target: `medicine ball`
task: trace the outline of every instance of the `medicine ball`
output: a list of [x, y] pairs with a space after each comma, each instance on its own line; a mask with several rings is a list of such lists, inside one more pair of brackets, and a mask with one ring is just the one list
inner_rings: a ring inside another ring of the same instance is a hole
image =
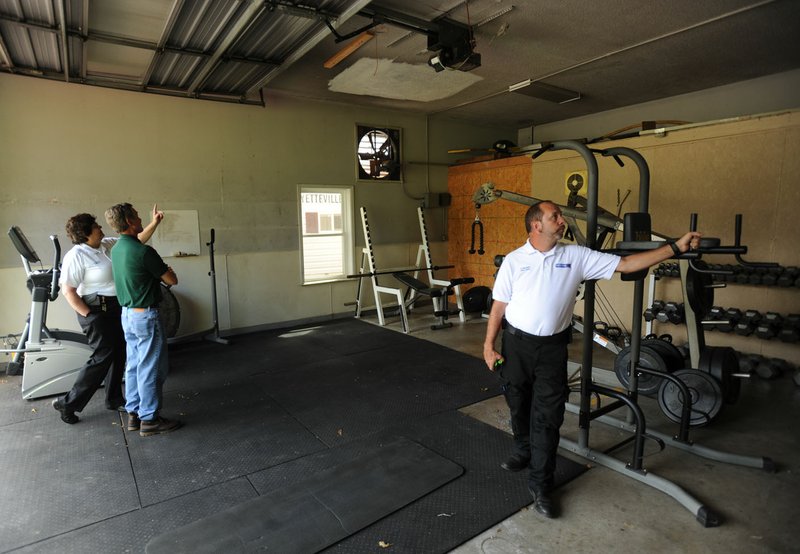
[[464, 294], [463, 298], [464, 308], [466, 312], [471, 313], [482, 312], [486, 310], [488, 298], [491, 292], [491, 288], [484, 286], [478, 286], [470, 289]]

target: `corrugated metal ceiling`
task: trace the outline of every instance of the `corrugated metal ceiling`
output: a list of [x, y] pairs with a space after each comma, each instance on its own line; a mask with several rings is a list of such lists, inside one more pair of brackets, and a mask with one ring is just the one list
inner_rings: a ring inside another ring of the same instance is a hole
[[[0, 70], [10, 73], [152, 93], [262, 105], [261, 91], [424, 113], [444, 113], [471, 120], [513, 124], [554, 121], [766, 75], [800, 67], [800, 2], [793, 0], [673, 0], [669, 2], [559, 0], [425, 0], [329, 0], [300, 2], [289, 0], [0, 0]], [[430, 55], [424, 34], [375, 15], [372, 11], [391, 13], [425, 24], [443, 17], [471, 26], [483, 64], [472, 72], [475, 83], [448, 90], [450, 72], [403, 72], [403, 64], [426, 66]], [[419, 79], [418, 87], [439, 87], [433, 101], [416, 101], [394, 97], [377, 68], [391, 68], [393, 78]], [[367, 45], [346, 56], [332, 69], [323, 68], [324, 62], [341, 51], [351, 40], [335, 41], [329, 23], [340, 35], [357, 34], [371, 24]], [[515, 92], [509, 88], [526, 80], [580, 93], [580, 100], [560, 105], [532, 88]], [[335, 77], [364, 58], [373, 63], [361, 64], [379, 86], [352, 90]]]

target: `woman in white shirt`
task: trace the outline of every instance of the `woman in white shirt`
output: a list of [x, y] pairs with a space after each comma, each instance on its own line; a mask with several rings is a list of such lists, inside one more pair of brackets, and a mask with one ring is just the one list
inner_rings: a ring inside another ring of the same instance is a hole
[[[93, 215], [82, 213], [69, 218], [66, 225], [67, 234], [75, 246], [66, 253], [63, 259], [60, 282], [64, 296], [77, 314], [78, 321], [93, 351], [91, 356], [81, 369], [71, 390], [65, 395], [55, 399], [52, 406], [61, 413], [61, 419], [68, 424], [78, 423], [79, 419], [75, 413], [83, 410], [105, 379], [105, 405], [107, 409], [124, 411], [125, 402], [122, 386], [126, 357], [126, 345], [121, 324], [121, 308], [117, 301], [111, 262], [110, 253], [117, 239], [106, 237]], [[164, 216], [154, 205], [151, 222], [138, 236], [140, 241], [147, 242]]]

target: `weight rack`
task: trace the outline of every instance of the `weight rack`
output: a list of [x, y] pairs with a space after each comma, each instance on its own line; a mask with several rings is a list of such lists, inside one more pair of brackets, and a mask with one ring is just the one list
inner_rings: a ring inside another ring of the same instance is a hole
[[[567, 410], [579, 416], [579, 433], [577, 442], [561, 437], [560, 447], [588, 460], [655, 488], [671, 496], [694, 515], [698, 522], [705, 527], [719, 526], [722, 521], [720, 514], [703, 504], [678, 485], [643, 468], [644, 437], [655, 437], [661, 445], [667, 445], [716, 461], [774, 471], [775, 465], [770, 458], [739, 455], [715, 450], [692, 443], [688, 437], [691, 403], [684, 402], [678, 435], [673, 436], [646, 429], [645, 417], [637, 401], [638, 375], [643, 374], [655, 374], [674, 383], [684, 398], [690, 398], [689, 389], [683, 381], [669, 374], [661, 374], [640, 366], [641, 338], [645, 271], [635, 279], [631, 341], [631, 366], [629, 390], [625, 393], [597, 384], [592, 379], [593, 338], [591, 333], [584, 332], [582, 338], [582, 362], [580, 370], [580, 406], [567, 403]], [[633, 149], [621, 147], [593, 151], [578, 141], [560, 141], [548, 145], [533, 155], [534, 159], [547, 150], [574, 150], [582, 157], [587, 167], [588, 189], [586, 212], [586, 246], [597, 250], [598, 212], [598, 169], [595, 153], [612, 157], [622, 166], [621, 156], [631, 159], [639, 169], [639, 212], [649, 213], [649, 169], [643, 157]], [[603, 452], [592, 449], [589, 444], [590, 426], [592, 419], [634, 434], [619, 444]], [[595, 281], [586, 281], [584, 291], [584, 321], [594, 321], [595, 301]], [[737, 257], [746, 252], [746, 248], [739, 245], [741, 218], [737, 217], [737, 247], [721, 247], [707, 251], [715, 253], [734, 253]], [[626, 463], [608, 453], [632, 442], [635, 446], [631, 461]], [[694, 365], [703, 337], [690, 332], [690, 351]], [[594, 394], [614, 399], [608, 405], [592, 409], [591, 402]], [[635, 250], [649, 249], [664, 244], [648, 242], [626, 243]], [[689, 259], [699, 259], [701, 251], [681, 255], [681, 265], [689, 269]], [[623, 421], [607, 415], [618, 408], [627, 408], [627, 420]], [[688, 309], [687, 325], [699, 328], [692, 311]], [[686, 273], [682, 271], [684, 298], [687, 305]], [[692, 217], [691, 227], [696, 227], [696, 217]]]

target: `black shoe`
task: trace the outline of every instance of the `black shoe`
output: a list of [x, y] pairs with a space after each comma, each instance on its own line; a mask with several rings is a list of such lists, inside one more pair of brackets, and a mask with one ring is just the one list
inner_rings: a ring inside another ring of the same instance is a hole
[[136, 413], [128, 413], [127, 426], [127, 430], [131, 432], [140, 430], [141, 425], [141, 421]]
[[535, 489], [529, 485], [529, 491], [533, 498], [534, 499], [533, 506], [536, 511], [547, 518], [557, 518], [556, 511], [549, 493]]
[[80, 421], [78, 417], [73, 411], [68, 411], [65, 407], [63, 403], [63, 398], [59, 397], [54, 400], [52, 404], [53, 408], [60, 412], [60, 416], [61, 420], [68, 424], [74, 424]]
[[171, 420], [161, 417], [157, 417], [152, 420], [141, 420], [140, 429], [140, 436], [144, 437], [159, 434], [167, 433], [182, 427], [182, 422], [175, 420]]
[[124, 413], [126, 412], [125, 405], [125, 399], [117, 402], [111, 403], [106, 403], [106, 409], [113, 411], [123, 412]]
[[514, 472], [518, 472], [529, 467], [530, 458], [524, 458], [517, 455], [511, 455], [505, 462], [501, 463], [501, 468], [507, 471]]

